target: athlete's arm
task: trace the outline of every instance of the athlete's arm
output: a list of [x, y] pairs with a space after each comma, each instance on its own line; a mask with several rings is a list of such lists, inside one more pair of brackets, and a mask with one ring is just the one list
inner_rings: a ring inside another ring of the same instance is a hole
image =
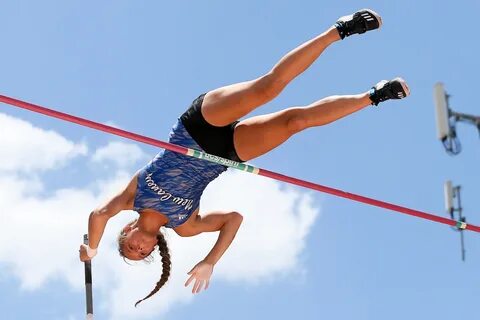
[[188, 273], [190, 277], [185, 284], [187, 287], [195, 278], [195, 282], [192, 289], [192, 293], [197, 293], [201, 291], [203, 287], [207, 289], [209, 284], [209, 280], [214, 266], [219, 260], [231, 244], [242, 222], [243, 218], [238, 212], [231, 212], [229, 213], [213, 213], [209, 214], [204, 217], [198, 217], [196, 223], [192, 227], [195, 234], [206, 232], [220, 231], [219, 236], [214, 246], [205, 258], [200, 262]]
[[[108, 201], [91, 212], [89, 216], [88, 227], [89, 247], [93, 249], [97, 248], [103, 235], [108, 220], [123, 210], [129, 210], [133, 208], [132, 200], [134, 196], [134, 191], [132, 194], [132, 190], [136, 190], [132, 186], [132, 182], [136, 182], [135, 177], [127, 187]], [[86, 252], [86, 247], [83, 245], [80, 246], [80, 260], [83, 261], [90, 260]]]

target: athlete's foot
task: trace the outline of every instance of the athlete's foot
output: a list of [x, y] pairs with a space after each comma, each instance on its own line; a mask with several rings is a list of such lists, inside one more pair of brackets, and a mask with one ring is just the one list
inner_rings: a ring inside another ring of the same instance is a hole
[[351, 15], [341, 17], [337, 21], [334, 26], [335, 26], [342, 40], [343, 39], [353, 34], [361, 34], [366, 32], [372, 30], [380, 28], [382, 24], [382, 20], [380, 16], [374, 11], [370, 9], [363, 9], [358, 11]]
[[389, 81], [383, 80], [376, 84], [369, 92], [369, 96], [371, 101], [373, 105], [377, 105], [381, 102], [391, 99], [401, 99], [406, 97], [410, 94], [410, 90], [407, 84], [404, 79], [398, 77]]

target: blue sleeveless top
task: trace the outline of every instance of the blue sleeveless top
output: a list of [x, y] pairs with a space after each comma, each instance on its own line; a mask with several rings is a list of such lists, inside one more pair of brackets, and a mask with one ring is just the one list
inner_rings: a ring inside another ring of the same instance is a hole
[[[134, 210], [138, 212], [144, 209], [153, 209], [166, 216], [169, 220], [165, 227], [174, 228], [184, 223], [199, 206], [200, 198], [207, 185], [227, 169], [225, 166], [162, 149], [149, 163], [138, 172], [137, 187], [134, 203]], [[179, 119], [171, 130], [169, 138], [170, 143], [203, 151], [186, 130]]]

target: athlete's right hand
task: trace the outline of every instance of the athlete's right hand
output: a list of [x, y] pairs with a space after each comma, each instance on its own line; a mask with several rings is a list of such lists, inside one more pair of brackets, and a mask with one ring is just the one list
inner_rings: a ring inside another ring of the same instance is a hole
[[190, 272], [186, 273], [191, 277], [185, 282], [185, 287], [188, 287], [191, 282], [195, 280], [192, 290], [193, 294], [199, 293], [203, 288], [207, 291], [209, 284], [211, 275], [212, 275], [214, 265], [206, 262], [207, 261], [200, 261]]
[[84, 262], [87, 261], [91, 260], [87, 253], [87, 246], [84, 244], [83, 243], [80, 247], [79, 252], [80, 261]]

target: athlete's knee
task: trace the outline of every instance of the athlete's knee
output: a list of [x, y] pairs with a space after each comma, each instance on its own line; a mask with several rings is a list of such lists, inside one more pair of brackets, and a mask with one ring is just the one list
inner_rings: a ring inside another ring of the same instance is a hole
[[295, 134], [301, 131], [302, 131], [308, 127], [308, 119], [306, 118], [302, 108], [292, 108], [287, 111], [288, 112], [286, 125], [287, 129], [290, 134]]
[[284, 81], [276, 72], [270, 72], [257, 79], [255, 89], [256, 93], [266, 100], [269, 101], [278, 96], [285, 87], [288, 82]]

